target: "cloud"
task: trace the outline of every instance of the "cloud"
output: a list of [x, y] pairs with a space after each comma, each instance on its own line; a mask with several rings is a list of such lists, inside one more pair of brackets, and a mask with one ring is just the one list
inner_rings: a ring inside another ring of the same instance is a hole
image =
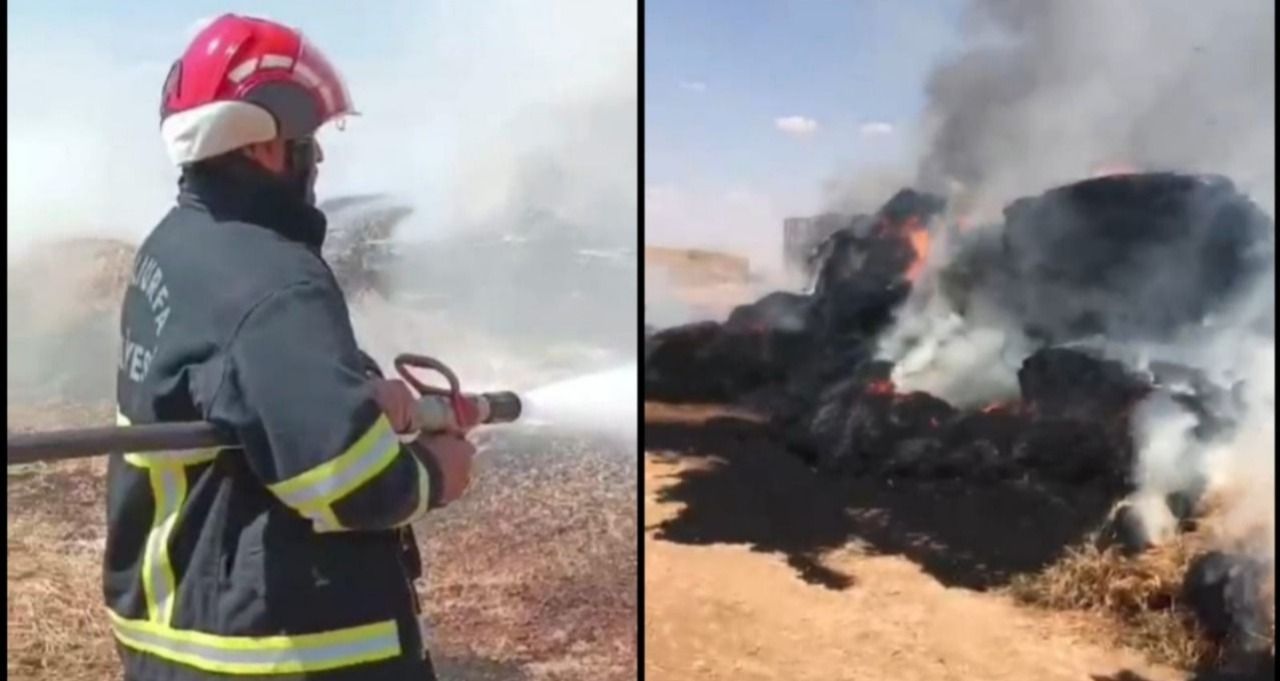
[[707, 87], [706, 83], [701, 81], [679, 80], [678, 85], [681, 89], [698, 93], [702, 93], [706, 91]]
[[816, 131], [818, 127], [818, 123], [814, 120], [800, 115], [793, 115], [775, 119], [775, 127], [779, 130], [789, 135], [800, 137], [808, 136]]
[[896, 128], [890, 123], [879, 121], [873, 121], [862, 124], [859, 128], [859, 131], [862, 136], [866, 137], [883, 136], [892, 134]]

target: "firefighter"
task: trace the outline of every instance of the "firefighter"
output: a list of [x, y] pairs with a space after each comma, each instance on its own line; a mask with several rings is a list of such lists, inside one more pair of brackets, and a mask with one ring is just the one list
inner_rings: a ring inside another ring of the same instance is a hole
[[205, 27], [171, 68], [163, 88], [160, 132], [169, 154], [181, 170], [177, 203], [140, 246], [122, 310], [117, 396], [121, 424], [207, 420], [235, 434], [240, 447], [158, 454], [114, 453], [109, 461], [104, 591], [109, 616], [128, 681], [248, 678], [398, 680], [435, 678], [426, 649], [414, 583], [422, 568], [409, 524], [460, 496], [468, 485], [473, 449], [461, 433], [417, 437], [412, 394], [401, 382], [382, 380], [374, 363], [357, 347], [344, 297], [319, 252], [325, 235], [325, 216], [314, 206], [313, 188], [322, 151], [312, 135], [324, 124], [353, 112], [346, 88], [329, 61], [295, 30], [272, 22], [226, 14]]

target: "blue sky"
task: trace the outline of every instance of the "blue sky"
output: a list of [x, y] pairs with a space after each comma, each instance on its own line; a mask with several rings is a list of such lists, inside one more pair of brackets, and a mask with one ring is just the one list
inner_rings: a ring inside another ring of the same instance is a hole
[[177, 55], [169, 53], [183, 46], [186, 31], [195, 19], [233, 12], [270, 17], [305, 28], [314, 41], [335, 52], [373, 54], [386, 46], [368, 36], [383, 34], [389, 16], [403, 15], [416, 4], [410, 0], [379, 0], [376, 11], [370, 11], [357, 2], [333, 2], [317, 12], [315, 0], [261, 0], [254, 2], [215, 0], [130, 0], [126, 2], [104, 2], [100, 0], [15, 0], [6, 4], [10, 35], [19, 36], [25, 31], [36, 30], [42, 31], [54, 26], [70, 24], [78, 31], [92, 32], [122, 59], [151, 59], [161, 54], [170, 59]]
[[[645, 5], [645, 179], [647, 189], [661, 188], [703, 205], [700, 213], [714, 212], [715, 197], [729, 194], [786, 212], [818, 211], [822, 184], [839, 172], [910, 160], [909, 131], [924, 103], [923, 86], [930, 67], [956, 43], [961, 0], [646, 0]], [[797, 116], [817, 125], [808, 134], [779, 131], [776, 119]], [[646, 222], [658, 240], [697, 226], [656, 224], [646, 215]]]

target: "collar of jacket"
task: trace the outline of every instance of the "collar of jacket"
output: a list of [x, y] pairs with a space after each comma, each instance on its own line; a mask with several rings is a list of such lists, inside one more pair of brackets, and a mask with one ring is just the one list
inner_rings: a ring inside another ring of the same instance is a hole
[[244, 159], [229, 157], [184, 168], [179, 183], [178, 204], [204, 210], [218, 221], [238, 221], [253, 224], [278, 233], [290, 240], [301, 243], [318, 252], [324, 242], [327, 222], [324, 213], [296, 196], [285, 183]]

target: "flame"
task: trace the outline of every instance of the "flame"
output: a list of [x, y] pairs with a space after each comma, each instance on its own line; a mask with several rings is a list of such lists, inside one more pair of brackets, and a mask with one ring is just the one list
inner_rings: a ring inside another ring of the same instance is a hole
[[916, 281], [923, 269], [930, 247], [930, 236], [927, 230], [917, 217], [913, 216], [902, 226], [916, 256], [905, 273], [906, 278], [912, 282]]
[[886, 379], [878, 379], [869, 383], [864, 392], [869, 395], [892, 395], [895, 391], [894, 383], [890, 380]]
[[883, 218], [876, 223], [873, 232], [879, 238], [901, 239], [905, 238], [913, 250], [913, 258], [903, 276], [909, 281], [914, 282], [923, 270], [925, 261], [929, 252], [931, 238], [926, 226], [919, 216], [912, 215], [899, 222], [895, 222], [887, 218]]
[[1131, 164], [1124, 162], [1112, 162], [1110, 163], [1104, 163], [1094, 166], [1090, 172], [1090, 178], [1099, 178], [1120, 175], [1128, 175], [1138, 173], [1138, 168]]
[[1021, 413], [1023, 405], [1017, 400], [999, 401], [993, 402], [987, 405], [980, 410], [982, 414], [992, 414], [996, 413], [1005, 414], [1017, 414]]

